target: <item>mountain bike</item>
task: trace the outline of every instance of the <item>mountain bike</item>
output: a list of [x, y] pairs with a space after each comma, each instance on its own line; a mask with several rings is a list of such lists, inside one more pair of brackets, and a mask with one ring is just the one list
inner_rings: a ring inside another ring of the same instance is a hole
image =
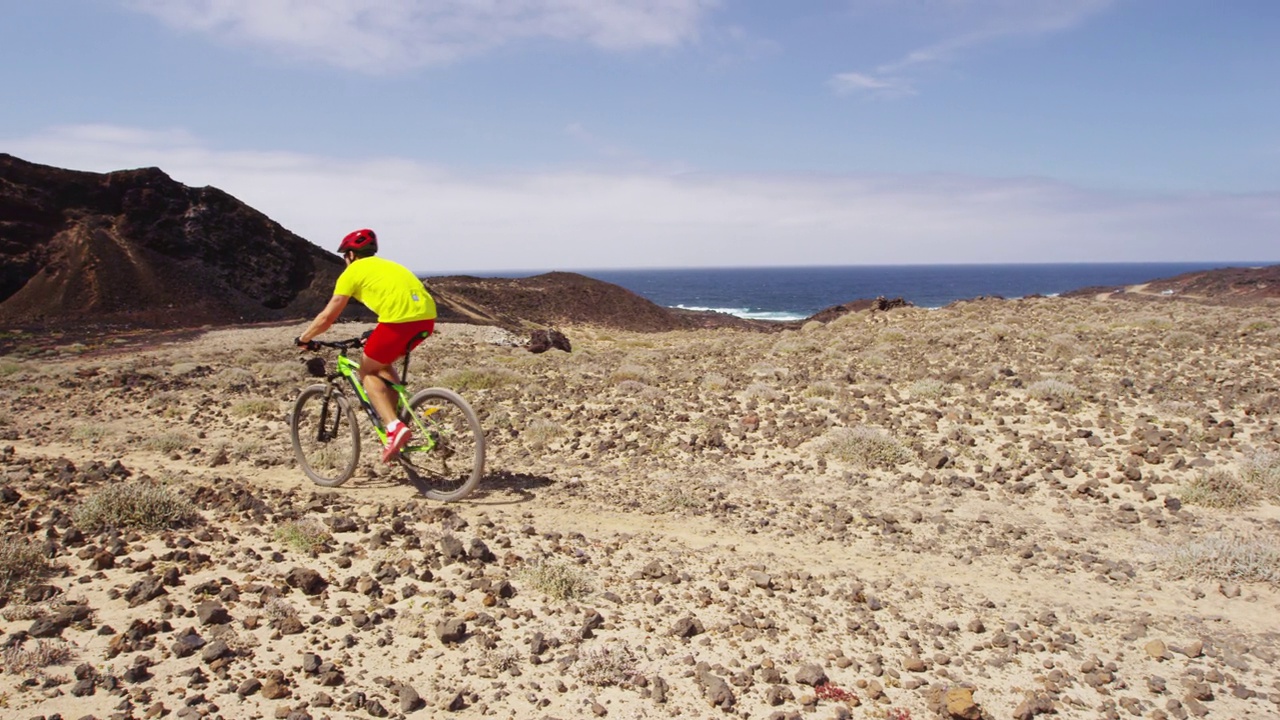
[[[323, 357], [314, 357], [307, 361], [308, 372], [327, 381], [302, 388], [290, 416], [290, 430], [294, 452], [305, 474], [320, 486], [335, 487], [347, 481], [356, 471], [360, 454], [360, 432], [354, 407], [362, 408], [381, 443], [386, 444], [386, 431], [359, 378], [357, 361], [347, 357], [348, 351], [363, 347], [364, 337], [331, 342], [312, 341], [314, 347], [337, 349], [336, 370], [327, 372]], [[412, 439], [398, 454], [398, 462], [413, 479], [422, 483], [424, 496], [439, 501], [457, 501], [469, 495], [480, 482], [485, 458], [485, 438], [479, 419], [467, 402], [455, 392], [442, 388], [428, 388], [409, 395], [406, 387], [409, 357], [405, 352], [399, 383], [389, 383], [397, 397], [397, 415], [412, 431]]]

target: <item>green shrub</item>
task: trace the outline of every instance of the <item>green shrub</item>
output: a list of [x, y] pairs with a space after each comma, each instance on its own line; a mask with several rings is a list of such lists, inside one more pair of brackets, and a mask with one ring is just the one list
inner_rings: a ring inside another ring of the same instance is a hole
[[130, 528], [157, 530], [190, 524], [199, 517], [194, 504], [167, 488], [147, 481], [136, 481], [105, 486], [76, 507], [72, 513], [72, 519], [76, 526], [85, 531], [96, 531], [107, 528], [125, 529]]
[[817, 442], [818, 451], [826, 455], [859, 467], [868, 468], [892, 468], [915, 459], [912, 451], [884, 431], [864, 426], [857, 426], [852, 428], [840, 427], [831, 430]]
[[554, 599], [567, 600], [584, 597], [591, 592], [590, 582], [583, 572], [576, 566], [563, 561], [545, 559], [533, 564], [527, 565], [520, 574], [520, 579], [534, 589]]

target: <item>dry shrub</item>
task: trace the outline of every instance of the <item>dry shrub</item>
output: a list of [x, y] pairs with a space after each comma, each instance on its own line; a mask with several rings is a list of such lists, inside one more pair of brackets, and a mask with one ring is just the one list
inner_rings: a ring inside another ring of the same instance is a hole
[[166, 487], [145, 481], [136, 481], [103, 487], [73, 510], [72, 517], [74, 524], [83, 530], [92, 532], [107, 528], [156, 530], [176, 527], [192, 523], [198, 518], [197, 510], [192, 503]]
[[1257, 488], [1264, 497], [1273, 500], [1280, 500], [1280, 452], [1273, 450], [1260, 450], [1249, 456], [1240, 466], [1240, 476], [1243, 481]]
[[1250, 534], [1215, 534], [1157, 548], [1158, 561], [1173, 575], [1180, 578], [1193, 577], [1224, 580], [1280, 583], [1280, 546], [1274, 538]]
[[333, 538], [325, 524], [314, 518], [305, 518], [301, 520], [290, 521], [276, 528], [273, 533], [275, 540], [304, 553], [314, 553], [323, 550]]
[[1027, 387], [1027, 394], [1034, 398], [1042, 400], [1058, 400], [1064, 402], [1076, 399], [1081, 395], [1080, 389], [1069, 383], [1055, 379], [1043, 379], [1035, 382]]
[[230, 408], [230, 414], [236, 417], [258, 417], [263, 418], [276, 416], [280, 414], [279, 402], [265, 398], [252, 398], [238, 402]]
[[641, 366], [633, 364], [624, 364], [615, 370], [610, 377], [611, 382], [618, 384], [629, 381], [644, 383], [648, 383], [651, 378], [650, 372], [645, 368]]
[[74, 650], [70, 644], [60, 640], [47, 640], [41, 639], [31, 646], [25, 644], [7, 648], [0, 657], [7, 672], [14, 675], [28, 675], [37, 673], [47, 667], [66, 664], [74, 658]]
[[913, 382], [909, 388], [909, 392], [912, 399], [936, 399], [945, 395], [947, 391], [947, 384], [941, 380], [934, 378], [925, 378]]
[[147, 439], [142, 445], [147, 449], [167, 455], [191, 447], [194, 442], [193, 437], [185, 431], [175, 430], [157, 434]]
[[481, 367], [459, 369], [445, 374], [438, 379], [438, 383], [444, 386], [453, 388], [460, 391], [492, 389], [517, 383], [521, 377], [517, 374], [504, 368], [491, 368]]
[[543, 559], [537, 563], [526, 565], [520, 573], [520, 580], [526, 583], [534, 589], [554, 599], [565, 600], [584, 597], [591, 592], [591, 585], [585, 574], [574, 565], [558, 560]]
[[527, 425], [522, 434], [523, 439], [532, 446], [539, 448], [545, 447], [564, 433], [563, 427], [554, 421], [536, 416]]
[[1167, 348], [1184, 349], [1189, 349], [1202, 348], [1206, 346], [1207, 342], [1205, 337], [1198, 333], [1184, 330], [1171, 332], [1164, 337], [1163, 343]]
[[574, 666], [575, 673], [582, 681], [592, 686], [603, 687], [632, 683], [639, 673], [635, 654], [627, 643], [618, 643], [591, 649], [581, 652]]
[[1179, 494], [1184, 502], [1201, 506], [1224, 509], [1245, 507], [1256, 503], [1258, 492], [1247, 483], [1228, 471], [1217, 469], [1197, 476], [1183, 485]]
[[47, 575], [53, 569], [39, 547], [22, 539], [12, 537], [0, 540], [0, 598], [7, 598], [11, 591], [31, 581]]
[[730, 386], [730, 380], [724, 376], [716, 373], [712, 373], [703, 377], [700, 384], [703, 389], [714, 391], [724, 390]]
[[914, 460], [914, 455], [910, 449], [884, 431], [864, 426], [857, 426], [852, 428], [841, 427], [832, 429], [817, 441], [816, 447], [820, 453], [859, 467], [870, 468], [891, 468]]

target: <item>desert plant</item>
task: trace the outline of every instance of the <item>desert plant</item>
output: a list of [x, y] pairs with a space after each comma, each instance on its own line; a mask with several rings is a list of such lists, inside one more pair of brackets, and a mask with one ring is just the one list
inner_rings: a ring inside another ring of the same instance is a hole
[[16, 675], [27, 675], [39, 672], [49, 666], [66, 664], [75, 656], [73, 646], [61, 640], [47, 640], [41, 639], [32, 645], [22, 644], [5, 649], [2, 656], [3, 665], [8, 673]]
[[1216, 469], [1209, 472], [1201, 473], [1184, 484], [1179, 493], [1183, 502], [1214, 508], [1232, 508], [1245, 507], [1255, 503], [1258, 497], [1258, 492], [1234, 474], [1222, 469]]
[[940, 380], [935, 378], [923, 378], [912, 383], [909, 389], [910, 394], [913, 399], [934, 399], [939, 398], [945, 395], [947, 390], [947, 384]]
[[911, 461], [914, 456], [910, 449], [888, 434], [881, 430], [864, 426], [857, 426], [851, 428], [843, 427], [833, 428], [817, 441], [817, 449], [825, 455], [860, 467], [871, 468], [891, 468]]
[[1056, 400], [1064, 402], [1076, 399], [1081, 395], [1080, 390], [1072, 384], [1052, 378], [1035, 381], [1027, 387], [1027, 394], [1031, 397], [1042, 400]]
[[13, 538], [0, 539], [0, 598], [7, 598], [12, 590], [47, 574], [52, 568], [39, 547], [23, 539]]
[[532, 445], [539, 448], [544, 447], [563, 434], [564, 430], [560, 424], [546, 418], [534, 417], [528, 424], [522, 434], [523, 438]]
[[563, 561], [545, 559], [524, 567], [520, 574], [520, 579], [536, 590], [554, 599], [565, 600], [584, 597], [591, 592], [590, 582], [584, 573], [575, 566]]
[[94, 442], [99, 441], [111, 434], [111, 431], [106, 425], [97, 423], [88, 423], [79, 425], [72, 429], [71, 436], [75, 440], [83, 442]]
[[301, 520], [289, 521], [274, 530], [273, 536], [276, 540], [304, 553], [310, 553], [317, 552], [325, 548], [332, 536], [324, 524], [312, 518], [305, 518]]
[[776, 399], [779, 394], [774, 388], [764, 383], [757, 382], [749, 384], [741, 393], [743, 399], [755, 399], [768, 401]]
[[707, 390], [716, 391], [723, 390], [729, 387], [730, 383], [729, 379], [722, 375], [715, 373], [711, 373], [704, 376], [700, 383], [703, 388]]
[[1188, 349], [1201, 348], [1205, 346], [1207, 342], [1204, 336], [1195, 332], [1182, 330], [1169, 333], [1164, 337], [1163, 342], [1166, 347], [1180, 349]]
[[611, 382], [616, 384], [628, 381], [632, 381], [646, 383], [650, 380], [650, 372], [645, 368], [641, 366], [633, 364], [623, 364], [611, 373], [610, 378]]
[[637, 661], [635, 654], [625, 642], [590, 649], [580, 653], [574, 668], [576, 674], [585, 683], [599, 687], [622, 685], [633, 681], [638, 674]]
[[155, 530], [180, 526], [192, 523], [198, 518], [197, 510], [191, 502], [164, 486], [145, 481], [135, 481], [127, 483], [107, 485], [89, 497], [72, 511], [72, 519], [76, 526], [87, 531], [96, 531], [107, 528], [131, 528]]
[[277, 401], [265, 398], [251, 398], [236, 403], [230, 409], [230, 414], [236, 417], [271, 417], [280, 413], [279, 405]]
[[1273, 538], [1249, 534], [1214, 534], [1160, 547], [1156, 551], [1158, 562], [1175, 577], [1196, 577], [1212, 579], [1263, 582], [1280, 585], [1280, 544]]
[[518, 382], [519, 376], [512, 371], [502, 368], [492, 368], [481, 367], [477, 368], [463, 368], [447, 373], [438, 379], [439, 384], [462, 391], [493, 389]]
[[1254, 453], [1245, 459], [1240, 468], [1240, 476], [1243, 481], [1259, 489], [1262, 495], [1272, 500], [1280, 500], [1280, 452], [1273, 450], [1263, 450]]
[[164, 454], [168, 454], [182, 450], [191, 446], [194, 441], [191, 435], [181, 430], [171, 430], [151, 436], [144, 441], [143, 446], [150, 450]]

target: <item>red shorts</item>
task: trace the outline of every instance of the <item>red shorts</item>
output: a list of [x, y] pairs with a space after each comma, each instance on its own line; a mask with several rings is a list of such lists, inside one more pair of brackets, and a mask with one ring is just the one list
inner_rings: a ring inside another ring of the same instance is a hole
[[364, 355], [384, 365], [390, 365], [417, 345], [434, 331], [435, 319], [401, 323], [379, 323], [366, 341], [363, 350]]

